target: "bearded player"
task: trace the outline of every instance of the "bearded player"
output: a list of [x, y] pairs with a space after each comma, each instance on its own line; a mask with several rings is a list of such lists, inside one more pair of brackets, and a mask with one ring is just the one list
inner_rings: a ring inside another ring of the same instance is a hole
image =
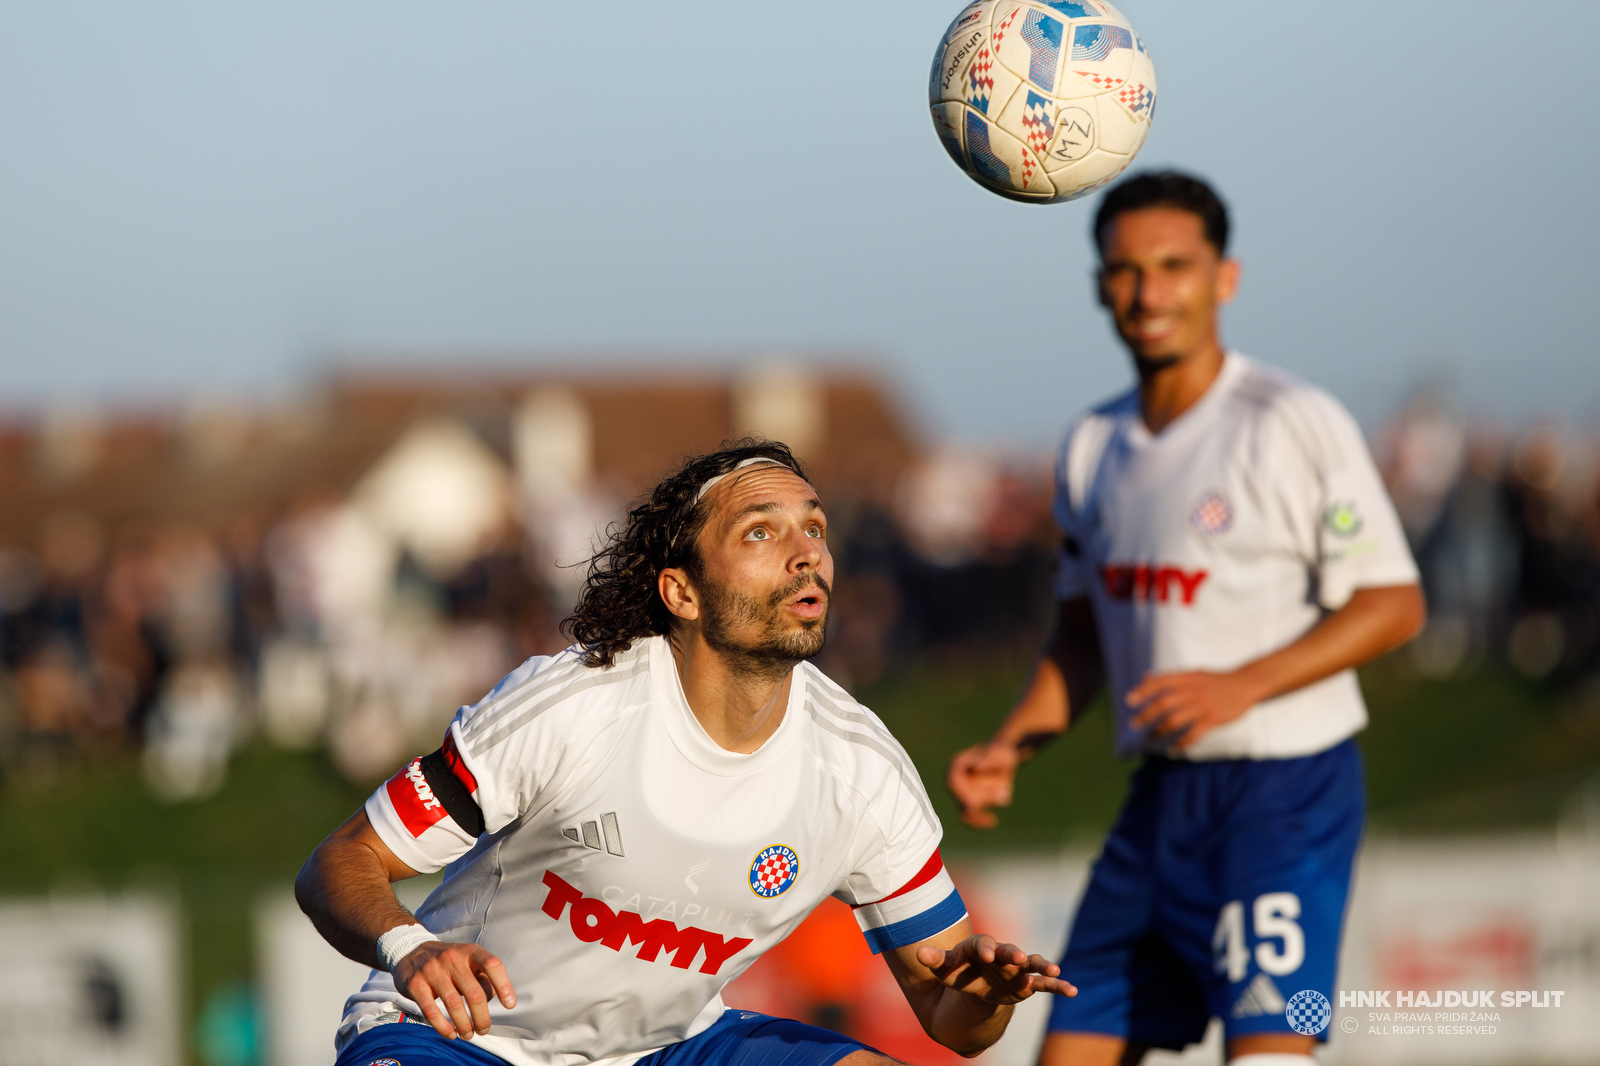
[[[754, 441], [691, 460], [656, 487], [595, 559], [570, 627], [578, 643], [557, 656], [532, 658], [451, 722], [440, 750], [410, 763], [318, 848], [297, 879], [297, 898], [322, 934], [346, 956], [377, 968], [349, 1003], [337, 1038], [339, 1066], [459, 1064], [713, 1066], [886, 1066], [894, 1060], [825, 1029], [723, 1007], [719, 991], [830, 894], [850, 904], [873, 952], [882, 954], [928, 1034], [961, 1054], [976, 1054], [1003, 1034], [1014, 1003], [1037, 992], [1073, 992], [1045, 959], [975, 934], [937, 851], [942, 831], [910, 760], [879, 720], [804, 661], [822, 648], [833, 574], [823, 508], [785, 446]], [[390, 883], [445, 866], [445, 880], [413, 917], [398, 904]]]
[[1135, 364], [1137, 387], [1082, 416], [1066, 435], [1057, 466], [1055, 512], [1063, 537], [1057, 626], [1023, 696], [991, 740], [954, 758], [948, 779], [969, 825], [995, 825], [992, 807], [1009, 803], [1016, 767], [1074, 721], [1104, 682], [1110, 686], [1119, 756], [1143, 758], [1122, 811], [1094, 867], [1061, 960], [1084, 994], [1054, 1004], [1040, 1066], [1138, 1064], [1149, 1047], [1177, 1049], [1201, 1039], [1210, 1017], [1221, 1017], [1232, 1066], [1307, 1066], [1326, 1025], [1350, 875], [1364, 820], [1363, 770], [1353, 738], [1367, 717], [1353, 668], [1409, 640], [1425, 618], [1415, 565], [1356, 423], [1329, 395], [1221, 347], [1217, 313], [1237, 289], [1240, 266], [1227, 256], [1228, 218], [1223, 204], [1206, 184], [1179, 173], [1134, 177], [1107, 193], [1095, 220], [1099, 294]]

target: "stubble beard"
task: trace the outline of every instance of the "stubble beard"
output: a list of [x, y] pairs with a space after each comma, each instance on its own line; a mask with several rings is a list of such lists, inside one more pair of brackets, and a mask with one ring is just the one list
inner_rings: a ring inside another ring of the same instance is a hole
[[[769, 681], [781, 680], [796, 664], [819, 653], [824, 645], [832, 590], [819, 575], [806, 574], [796, 578], [764, 599], [703, 581], [704, 607], [701, 634], [707, 645], [724, 657], [736, 672]], [[820, 590], [824, 607], [823, 615], [814, 620], [803, 620], [798, 627], [785, 627], [782, 612], [783, 603], [810, 586]], [[754, 626], [760, 633], [754, 640], [744, 640], [735, 634]]]
[[1183, 356], [1177, 355], [1153, 356], [1142, 356], [1135, 354], [1133, 358], [1136, 366], [1136, 372], [1141, 379], [1148, 379], [1174, 367], [1183, 361]]

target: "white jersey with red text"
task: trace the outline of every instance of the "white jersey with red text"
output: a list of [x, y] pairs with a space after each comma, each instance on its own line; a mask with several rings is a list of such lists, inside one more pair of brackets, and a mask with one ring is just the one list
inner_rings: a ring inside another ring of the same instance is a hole
[[[910, 759], [881, 722], [809, 663], [796, 667], [784, 718], [773, 736], [751, 755], [728, 752], [710, 739], [688, 707], [668, 643], [656, 637], [636, 642], [607, 668], [585, 666], [575, 649], [527, 661], [480, 702], [457, 713], [440, 751], [410, 764], [374, 794], [365, 807], [374, 829], [401, 860], [421, 873], [447, 867], [445, 881], [416, 913], [419, 921], [446, 941], [481, 943], [503, 961], [519, 998], [513, 1010], [491, 1004], [491, 1033], [474, 1042], [517, 1066], [621, 1065], [702, 1031], [721, 1015], [721, 987], [788, 934], [829, 894], [851, 905], [874, 952], [916, 943], [954, 925], [967, 913], [938, 855], [941, 827]], [[347, 1005], [339, 1045], [399, 1010], [418, 1016], [418, 1007], [397, 993], [390, 973], [375, 971]]]
[[1201, 760], [1296, 757], [1323, 751], [1360, 730], [1368, 720], [1355, 675], [1348, 670], [1260, 704], [1179, 752], [1132, 730], [1125, 695], [1150, 672], [1231, 669], [1292, 643], [1360, 588], [1409, 584], [1419, 579], [1404, 534], [1356, 423], [1335, 399], [1313, 387], [1230, 352], [1218, 377], [1199, 401], [1156, 436], [1142, 422], [1137, 388], [1087, 413], [1069, 430], [1058, 457], [1054, 509], [1064, 538], [1056, 589], [1060, 599], [1089, 596], [1093, 606], [1117, 721], [1117, 751], [1123, 758], [1145, 751]]

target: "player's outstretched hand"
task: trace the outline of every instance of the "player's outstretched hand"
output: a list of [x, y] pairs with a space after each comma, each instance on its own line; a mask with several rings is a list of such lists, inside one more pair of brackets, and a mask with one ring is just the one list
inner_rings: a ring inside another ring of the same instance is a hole
[[1210, 731], [1241, 716], [1262, 698], [1255, 686], [1238, 674], [1203, 671], [1148, 674], [1143, 681], [1128, 693], [1127, 703], [1137, 712], [1130, 723], [1134, 730], [1149, 729], [1152, 736], [1169, 740], [1178, 748], [1187, 748]]
[[1016, 772], [1021, 757], [1015, 745], [990, 742], [971, 747], [960, 752], [952, 759], [947, 775], [947, 785], [959, 804], [962, 820], [974, 828], [992, 828], [998, 824], [998, 817], [988, 808], [1007, 806], [1011, 803]]
[[966, 938], [948, 950], [927, 944], [917, 950], [917, 960], [930, 969], [943, 985], [957, 991], [976, 996], [991, 1004], [1014, 1004], [1041, 991], [1068, 996], [1077, 995], [1077, 988], [1060, 977], [1060, 968], [1039, 955], [1029, 955], [1014, 944], [998, 944], [991, 936], [980, 934]]
[[421, 945], [403, 958], [393, 971], [396, 986], [420, 1006], [426, 1018], [441, 1035], [450, 1039], [486, 1034], [489, 1029], [488, 997], [493, 994], [507, 1009], [516, 1006], [516, 995], [501, 960], [480, 945], [431, 941]]

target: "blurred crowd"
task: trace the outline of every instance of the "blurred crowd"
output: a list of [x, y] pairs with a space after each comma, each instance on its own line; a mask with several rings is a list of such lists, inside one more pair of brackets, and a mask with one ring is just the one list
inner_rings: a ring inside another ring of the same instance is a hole
[[[468, 467], [443, 472], [431, 461], [393, 464], [382, 492], [358, 500], [314, 493], [277, 513], [234, 519], [220, 529], [188, 523], [104, 525], [70, 510], [48, 517], [35, 544], [0, 547], [0, 774], [19, 779], [52, 777], [60, 768], [115, 752], [137, 752], [149, 787], [175, 800], [206, 795], [222, 783], [231, 753], [256, 738], [286, 748], [325, 747], [340, 772], [361, 783], [382, 777], [410, 754], [430, 749], [459, 704], [474, 701], [519, 660], [565, 646], [560, 624], [583, 581], [583, 561], [605, 524], [620, 514], [623, 496], [591, 486], [527, 495], [453, 533], [428, 526], [473, 510], [459, 488]], [[1441, 678], [1500, 660], [1531, 678], [1573, 683], [1600, 673], [1600, 444], [1550, 425], [1512, 432], [1463, 420], [1425, 396], [1409, 405], [1374, 436], [1373, 447], [1425, 576], [1431, 621], [1405, 659], [1420, 674]], [[1048, 459], [1023, 460], [952, 446], [922, 453], [887, 494], [829, 498], [830, 538], [837, 560], [834, 628], [821, 665], [842, 683], [858, 689], [927, 654], [1029, 654], [1048, 622], [1053, 551]]]
[[[340, 772], [360, 783], [383, 777], [410, 755], [432, 749], [457, 706], [475, 701], [518, 661], [566, 646], [559, 626], [583, 582], [583, 562], [606, 523], [621, 514], [621, 495], [597, 489], [535, 495], [477, 523], [469, 539], [426, 523], [472, 509], [464, 500], [440, 500], [440, 478], [459, 484], [463, 472], [400, 461], [386, 476], [389, 498], [428, 502], [398, 517], [368, 487], [362, 500], [312, 495], [279, 513], [238, 519], [219, 529], [181, 522], [107, 529], [83, 512], [56, 513], [44, 523], [37, 545], [0, 547], [0, 775], [46, 781], [70, 766], [117, 751], [136, 751], [149, 787], [174, 800], [206, 796], [222, 783], [231, 753], [256, 738], [287, 748], [325, 747]], [[866, 684], [933, 644], [967, 644], [1034, 625], [1044, 604], [1050, 540], [1041, 485], [976, 452], [939, 452], [917, 465], [892, 501], [830, 500], [833, 545], [839, 567], [836, 625], [826, 667], [851, 684]]]
[[1410, 663], [1424, 676], [1444, 677], [1470, 670], [1489, 659], [1504, 662], [1526, 677], [1561, 684], [1581, 683], [1600, 673], [1600, 440], [1549, 423], [1514, 432], [1493, 423], [1467, 423], [1434, 395], [1420, 395], [1374, 437], [1374, 450], [1422, 571], [1430, 609], [1429, 625], [1407, 652]]
[[362, 781], [391, 768], [423, 734], [437, 733], [457, 704], [492, 685], [519, 649], [537, 643], [548, 623], [548, 602], [511, 552], [490, 547], [441, 581], [406, 555], [396, 558], [348, 508], [314, 501], [292, 513], [216, 531], [181, 525], [120, 531], [112, 537], [83, 515], [58, 515], [46, 524], [38, 555], [14, 546], [0, 554], [0, 662], [5, 666], [3, 770], [15, 775], [51, 776], [65, 763], [128, 747], [140, 750], [150, 786], [174, 798], [204, 795], [219, 786], [231, 751], [258, 733], [285, 747], [326, 744], [344, 773]]

